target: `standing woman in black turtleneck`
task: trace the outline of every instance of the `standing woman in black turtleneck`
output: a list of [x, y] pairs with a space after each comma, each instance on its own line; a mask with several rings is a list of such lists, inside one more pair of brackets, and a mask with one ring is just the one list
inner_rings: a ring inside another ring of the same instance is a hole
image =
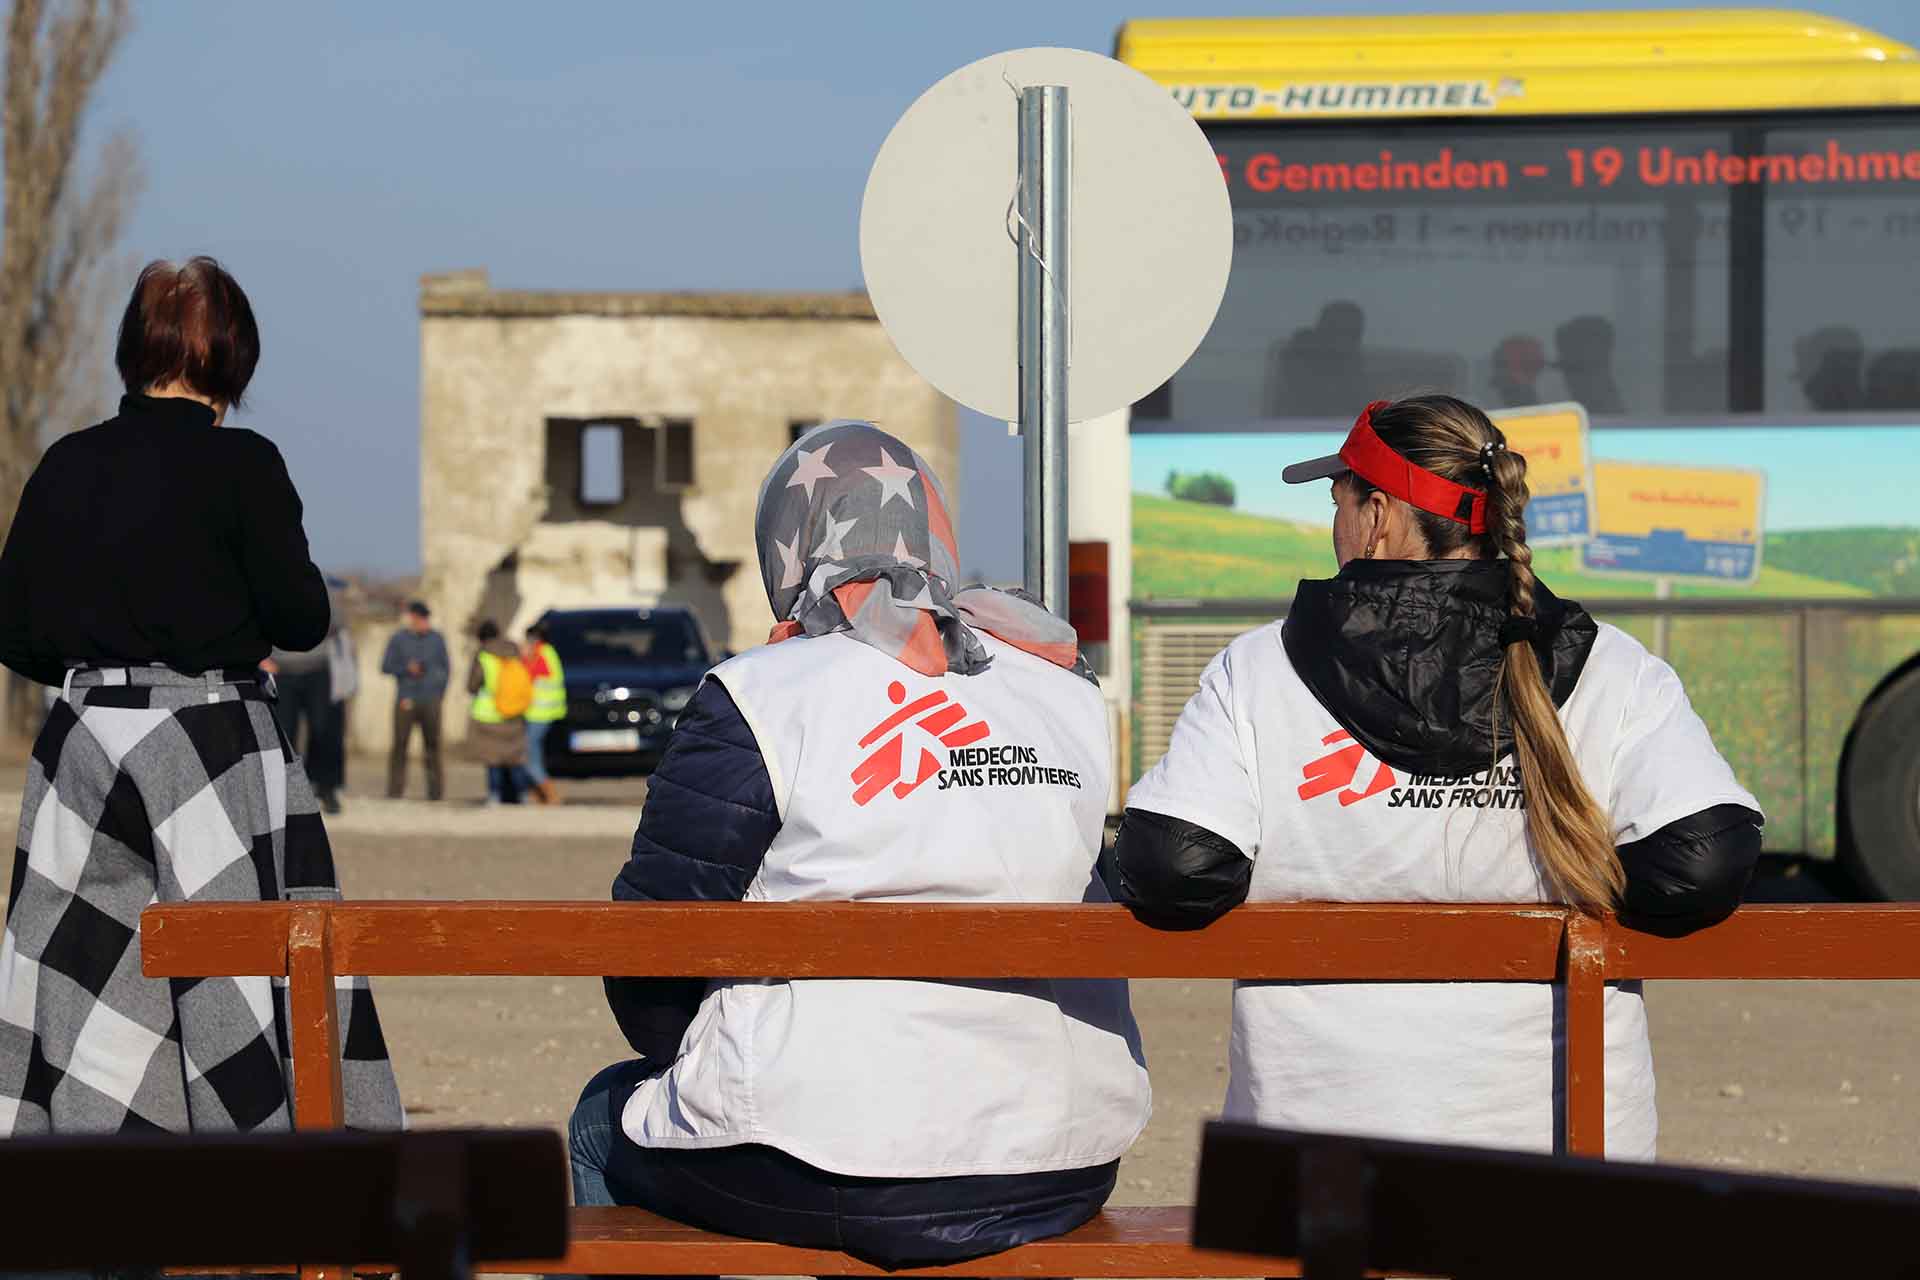
[[[326, 585], [309, 556], [300, 501], [275, 445], [253, 432], [221, 425], [243, 396], [260, 355], [259, 333], [247, 297], [213, 259], [152, 263], [141, 272], [121, 323], [115, 360], [127, 389], [116, 417], [53, 443], [26, 486], [0, 562], [0, 663], [61, 692], [36, 743], [28, 775], [0, 960], [0, 1137], [52, 1132], [261, 1130], [291, 1127], [285, 1007], [264, 977], [174, 984], [140, 975], [139, 913], [152, 902], [338, 898], [331, 851], [312, 791], [272, 715], [272, 689], [257, 672], [272, 647], [303, 650], [321, 643], [330, 624]], [[340, 993], [348, 1122], [357, 1127], [395, 1127], [401, 1110], [370, 994], [363, 983]]]

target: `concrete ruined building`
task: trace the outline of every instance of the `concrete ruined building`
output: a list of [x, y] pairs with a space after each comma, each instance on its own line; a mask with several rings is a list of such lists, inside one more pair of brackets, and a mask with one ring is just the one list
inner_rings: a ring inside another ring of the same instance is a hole
[[[864, 294], [684, 293], [577, 293], [494, 289], [480, 270], [424, 277], [421, 292], [421, 462], [423, 590], [449, 640], [459, 681], [473, 652], [471, 627], [490, 616], [516, 636], [547, 607], [678, 602], [695, 608], [716, 646], [737, 650], [763, 641], [770, 625], [751, 529], [759, 484], [772, 460], [810, 426], [837, 417], [871, 419], [909, 443], [951, 484], [957, 472], [956, 409], [899, 358]], [[380, 713], [355, 715], [357, 747], [379, 749], [388, 717]], [[466, 699], [451, 693], [447, 728], [456, 739], [464, 733]], [[375, 679], [378, 696], [390, 695], [391, 681]]]

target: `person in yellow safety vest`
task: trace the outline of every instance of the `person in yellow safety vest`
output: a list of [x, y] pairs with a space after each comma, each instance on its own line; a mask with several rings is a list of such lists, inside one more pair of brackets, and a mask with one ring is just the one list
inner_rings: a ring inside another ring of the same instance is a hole
[[536, 623], [528, 629], [522, 655], [533, 681], [533, 699], [526, 715], [527, 759], [526, 771], [534, 794], [541, 803], [558, 804], [561, 800], [559, 789], [548, 774], [544, 756], [545, 740], [552, 725], [566, 718], [567, 702], [563, 665], [544, 624]]
[[[524, 683], [528, 678], [517, 647], [501, 636], [498, 626], [490, 620], [481, 622], [476, 635], [482, 646], [469, 671], [467, 688], [474, 696], [468, 742], [479, 762], [487, 767], [487, 804], [519, 803], [526, 778], [527, 738], [524, 720], [527, 706]], [[519, 706], [510, 690], [503, 690], [503, 676], [507, 684], [520, 684]], [[518, 668], [517, 679], [509, 675], [509, 667]]]

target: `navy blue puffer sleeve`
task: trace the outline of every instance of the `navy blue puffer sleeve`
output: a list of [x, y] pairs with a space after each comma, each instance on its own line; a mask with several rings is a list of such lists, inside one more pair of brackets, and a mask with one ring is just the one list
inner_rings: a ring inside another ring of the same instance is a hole
[[[653, 773], [629, 859], [611, 887], [614, 901], [737, 901], [742, 899], [780, 825], [770, 778], [754, 735], [721, 682], [707, 679], [682, 713], [659, 767]], [[610, 1007], [626, 1039], [638, 1053], [660, 1067], [671, 1061], [707, 989], [705, 979], [609, 977], [604, 980]]]

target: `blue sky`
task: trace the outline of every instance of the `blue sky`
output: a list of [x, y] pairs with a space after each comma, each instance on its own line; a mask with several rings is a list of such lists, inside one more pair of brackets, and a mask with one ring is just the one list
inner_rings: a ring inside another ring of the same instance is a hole
[[[1000, 49], [1052, 44], [1108, 51], [1115, 28], [1132, 16], [1518, 10], [1568, 8], [1529, 0], [1321, 0], [1250, 5], [1213, 0], [904, 3], [550, 4], [261, 5], [232, 0], [148, 0], [96, 107], [94, 130], [133, 128], [149, 179], [123, 248], [131, 260], [209, 252], [225, 260], [249, 290], [264, 327], [266, 353], [244, 422], [281, 443], [305, 498], [316, 555], [330, 567], [407, 570], [418, 566], [418, 275], [430, 271], [483, 266], [505, 287], [600, 289], [843, 289], [858, 285], [857, 212], [867, 170], [884, 133], [919, 93], [950, 70]], [[972, 419], [965, 441], [959, 516], [969, 564], [1000, 576], [1018, 573], [1018, 446], [999, 426]], [[1920, 43], [1920, 7], [1909, 0], [1809, 0], [1808, 6]]]

